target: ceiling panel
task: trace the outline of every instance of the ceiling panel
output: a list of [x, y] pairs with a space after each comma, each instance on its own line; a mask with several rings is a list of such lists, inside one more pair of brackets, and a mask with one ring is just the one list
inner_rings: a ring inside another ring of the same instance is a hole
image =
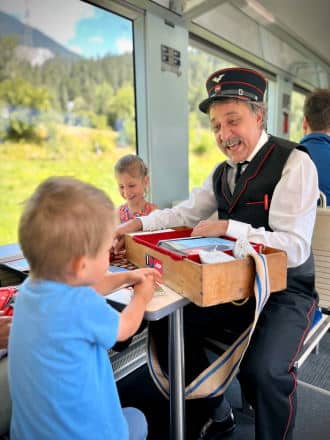
[[311, 48], [315, 53], [320, 54], [330, 64], [330, 28], [329, 24], [330, 14], [330, 0], [324, 0], [260, 0], [259, 3], [263, 5], [276, 19], [280, 27], [281, 26], [307, 46]]
[[163, 6], [175, 9], [176, 12], [182, 11], [186, 18], [198, 22], [198, 18], [204, 16], [208, 12], [212, 12], [221, 5], [226, 4], [234, 6], [257, 21], [284, 41], [288, 41], [288, 35], [294, 38], [317, 55], [321, 57], [326, 64], [330, 65], [330, 51], [329, 47], [330, 37], [330, 28], [329, 24], [330, 10], [330, 0], [217, 0], [153, 0], [157, 3]]

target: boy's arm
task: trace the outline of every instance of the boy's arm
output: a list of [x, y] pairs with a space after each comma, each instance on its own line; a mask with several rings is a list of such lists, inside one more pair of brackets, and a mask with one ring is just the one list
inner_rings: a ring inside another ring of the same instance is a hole
[[4, 349], [7, 348], [8, 344], [8, 340], [12, 321], [12, 316], [5, 316], [1, 310], [0, 312], [0, 349]]
[[152, 276], [155, 283], [161, 281], [161, 277], [159, 273], [154, 269], [149, 268], [147, 269], [139, 269], [131, 271], [122, 272], [116, 273], [107, 272], [102, 280], [93, 286], [95, 290], [103, 295], [108, 295], [112, 291], [116, 290], [124, 285], [135, 285], [144, 281], [147, 276]]
[[132, 299], [128, 306], [121, 312], [119, 322], [119, 326], [117, 340], [121, 341], [125, 340], [136, 333], [141, 323], [143, 318], [144, 312], [148, 303], [151, 299], [153, 295], [155, 287], [154, 279], [152, 275], [147, 275], [144, 280], [144, 281], [134, 286], [134, 294]]
[[101, 295], [106, 295], [115, 290], [128, 283], [127, 278], [128, 280], [128, 275], [127, 277], [128, 272], [120, 272], [116, 273], [106, 272], [102, 280], [93, 285], [93, 286], [97, 292], [103, 294]]

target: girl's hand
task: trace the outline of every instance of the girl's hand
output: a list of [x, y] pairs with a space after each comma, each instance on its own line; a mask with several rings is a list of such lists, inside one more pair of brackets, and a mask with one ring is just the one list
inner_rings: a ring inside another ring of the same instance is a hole
[[119, 225], [116, 229], [113, 244], [113, 253], [116, 254], [120, 252], [124, 247], [124, 234], [140, 231], [142, 230], [142, 221], [137, 218], [124, 223]]
[[110, 252], [110, 265], [112, 261], [113, 262], [120, 261], [126, 258], [126, 251], [125, 249], [121, 250], [116, 254], [113, 252], [113, 247]]

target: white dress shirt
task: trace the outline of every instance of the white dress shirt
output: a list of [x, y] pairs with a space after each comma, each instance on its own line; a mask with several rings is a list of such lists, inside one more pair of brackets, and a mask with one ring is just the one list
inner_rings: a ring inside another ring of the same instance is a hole
[[[308, 155], [302, 151], [294, 149], [290, 155], [283, 169], [281, 178], [274, 190], [269, 210], [269, 226], [274, 231], [267, 231], [264, 227], [254, 228], [250, 224], [230, 219], [226, 235], [238, 238], [244, 238], [249, 241], [259, 243], [286, 251], [288, 258], [288, 267], [296, 267], [305, 262], [309, 256], [312, 237], [316, 214], [317, 201], [319, 197], [318, 178], [316, 167]], [[209, 218], [217, 209], [217, 203], [214, 195], [212, 182], [213, 170], [200, 187], [192, 189], [188, 200], [184, 201], [172, 208], [153, 211], [150, 215], [140, 218], [144, 230], [153, 230], [183, 225], [193, 227], [200, 221]], [[263, 131], [254, 151], [246, 160], [251, 161], [256, 154], [268, 140], [268, 135]]]

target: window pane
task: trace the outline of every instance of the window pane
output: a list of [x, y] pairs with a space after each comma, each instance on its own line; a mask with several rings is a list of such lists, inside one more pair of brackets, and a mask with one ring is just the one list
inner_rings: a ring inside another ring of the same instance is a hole
[[198, 108], [199, 104], [206, 96], [205, 82], [208, 76], [216, 70], [233, 66], [234, 65], [197, 48], [190, 46], [189, 49], [189, 185], [190, 189], [194, 187], [199, 186], [210, 173], [217, 163], [222, 161], [226, 158], [217, 147], [212, 133], [210, 127], [208, 116], [202, 113]]
[[132, 22], [102, 9], [77, 0], [28, 0], [3, 0], [0, 5], [0, 130], [0, 204], [1, 208], [0, 231], [0, 244], [18, 241], [16, 230], [22, 203], [42, 180], [51, 175], [70, 175], [92, 183], [104, 189], [113, 199], [117, 205], [120, 201], [113, 173], [114, 163], [121, 155], [136, 151], [133, 60], [132, 45]]
[[303, 118], [303, 108], [304, 104], [305, 96], [304, 94], [293, 90], [291, 97], [290, 123], [290, 140], [299, 143], [303, 136], [303, 130], [302, 126]]
[[268, 78], [267, 81], [268, 81], [267, 88], [266, 96], [267, 102], [267, 132], [274, 135], [276, 131], [275, 130], [275, 124], [277, 119], [276, 108], [276, 82]]

